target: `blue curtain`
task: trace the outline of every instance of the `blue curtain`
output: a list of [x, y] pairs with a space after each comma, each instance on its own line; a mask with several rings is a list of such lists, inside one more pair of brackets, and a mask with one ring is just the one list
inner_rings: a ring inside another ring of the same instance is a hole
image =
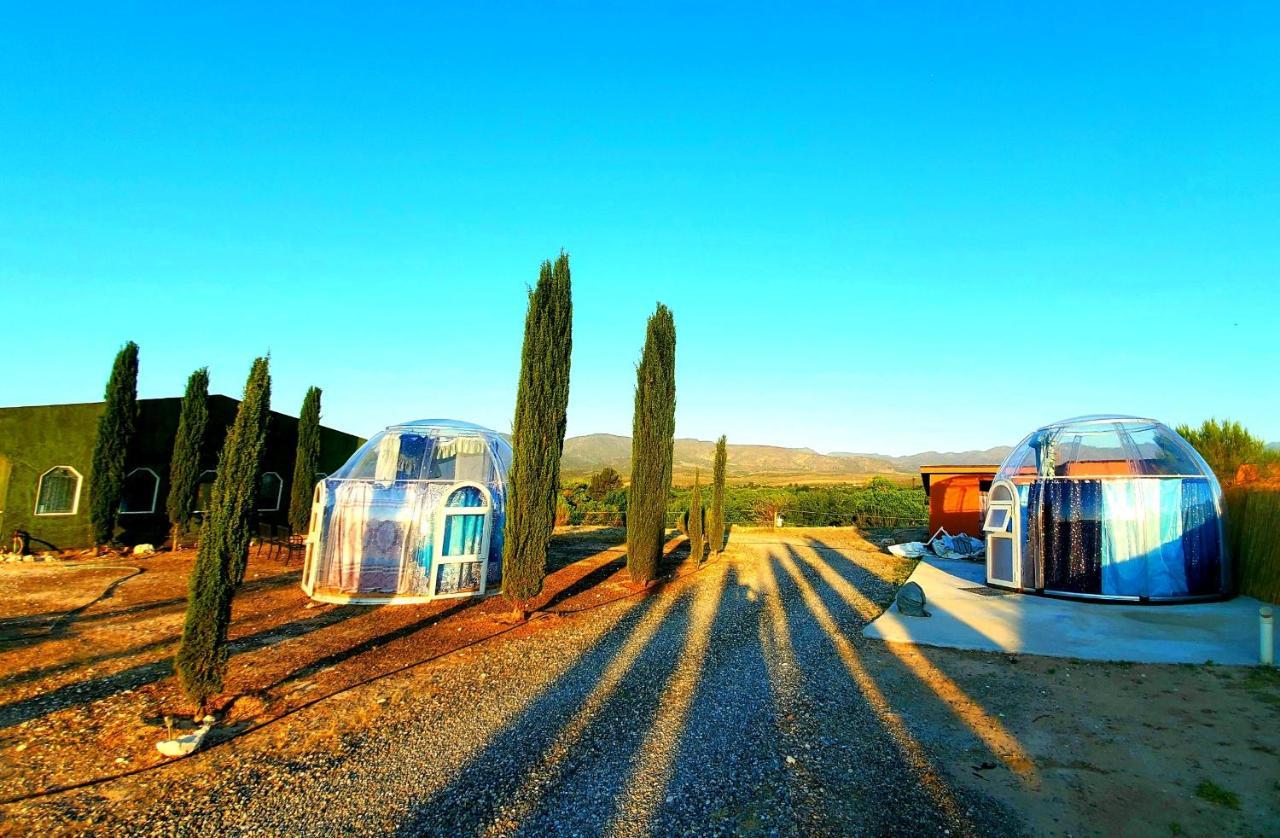
[[445, 529], [443, 541], [444, 555], [449, 556], [474, 555], [479, 553], [483, 536], [485, 516], [481, 514], [470, 514], [466, 515], [448, 515], [445, 519]]
[[1190, 594], [1215, 594], [1223, 591], [1222, 574], [1221, 535], [1212, 490], [1208, 481], [1202, 478], [1184, 479], [1182, 487], [1182, 526], [1181, 543], [1186, 571], [1187, 588]]

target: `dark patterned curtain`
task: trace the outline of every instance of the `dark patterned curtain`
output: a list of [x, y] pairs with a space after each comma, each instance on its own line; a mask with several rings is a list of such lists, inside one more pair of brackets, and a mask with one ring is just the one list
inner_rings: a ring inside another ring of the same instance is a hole
[[1199, 478], [1184, 479], [1182, 489], [1182, 547], [1186, 570], [1188, 593], [1193, 594], [1214, 594], [1223, 591], [1221, 575], [1221, 544], [1217, 514], [1213, 501], [1212, 491], [1207, 480]]
[[1043, 560], [1045, 589], [1067, 592], [1095, 594], [1101, 592], [1101, 521], [1102, 517], [1101, 482], [1096, 480], [1050, 480], [1036, 482], [1042, 488], [1040, 549]]

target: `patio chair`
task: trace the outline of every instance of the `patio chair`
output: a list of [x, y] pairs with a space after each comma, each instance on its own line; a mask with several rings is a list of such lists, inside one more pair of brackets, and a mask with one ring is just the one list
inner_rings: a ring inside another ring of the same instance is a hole
[[272, 559], [279, 544], [271, 524], [264, 523], [257, 524], [257, 547], [255, 556], [260, 556], [264, 547], [268, 550], [268, 559]]
[[291, 528], [287, 526], [277, 526], [276, 531], [277, 546], [284, 552], [283, 564], [287, 566], [295, 551], [305, 555], [305, 535], [299, 534], [293, 534]]

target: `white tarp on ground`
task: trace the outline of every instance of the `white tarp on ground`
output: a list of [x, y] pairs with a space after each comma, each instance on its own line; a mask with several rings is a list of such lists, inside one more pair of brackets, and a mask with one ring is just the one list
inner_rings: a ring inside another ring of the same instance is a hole
[[978, 560], [983, 557], [985, 550], [984, 542], [966, 534], [952, 535], [940, 528], [928, 542], [911, 542], [887, 547], [890, 553], [897, 556], [907, 558], [918, 558], [931, 555], [941, 558]]

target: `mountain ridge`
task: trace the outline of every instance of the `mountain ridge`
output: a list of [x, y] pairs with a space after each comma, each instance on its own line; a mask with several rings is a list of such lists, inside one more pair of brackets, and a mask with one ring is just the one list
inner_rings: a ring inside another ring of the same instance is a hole
[[[998, 464], [1011, 447], [999, 446], [979, 451], [953, 452], [930, 451], [901, 456], [846, 452], [821, 453], [809, 447], [793, 448], [784, 446], [735, 444], [729, 443], [729, 476], [739, 478], [771, 476], [790, 476], [800, 479], [811, 476], [833, 479], [841, 476], [896, 475], [913, 474], [923, 464]], [[566, 438], [561, 470], [569, 476], [584, 476], [610, 465], [624, 476], [630, 469], [631, 437], [616, 434], [598, 433]], [[688, 438], [674, 440], [673, 469], [678, 474], [690, 474], [696, 469], [710, 471], [715, 442]]]

